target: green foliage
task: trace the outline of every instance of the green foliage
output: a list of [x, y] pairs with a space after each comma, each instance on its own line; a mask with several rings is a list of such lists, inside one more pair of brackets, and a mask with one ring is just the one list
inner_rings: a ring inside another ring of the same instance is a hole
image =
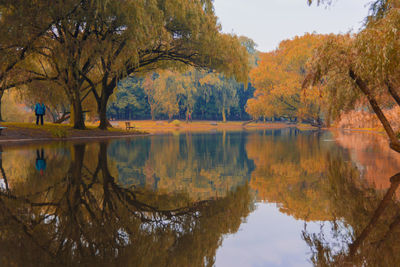
[[[45, 1], [32, 2], [23, 0], [16, 1], [3, 1], [0, 5], [2, 11], [0, 31], [4, 31], [4, 40], [0, 40], [0, 48], [11, 47], [11, 51], [0, 55], [0, 62], [5, 71], [0, 73], [0, 83], [5, 84], [5, 72], [10, 77], [16, 78], [21, 70], [29, 74], [28, 81], [54, 82], [56, 90], [60, 90], [71, 106], [71, 118], [75, 128], [85, 128], [83, 117], [83, 102], [86, 98], [96, 104], [100, 122], [100, 128], [106, 128], [106, 114], [107, 104], [119, 81], [131, 74], [144, 74], [155, 69], [174, 69], [181, 70], [186, 65], [217, 70], [240, 81], [247, 81], [249, 67], [247, 49], [241, 45], [238, 37], [231, 34], [223, 34], [214, 12], [212, 0], [192, 1], [181, 0], [167, 1], [150, 1], [68, 0], [55, 3], [49, 9]], [[163, 109], [170, 117], [178, 111], [177, 104], [167, 101]], [[177, 92], [171, 92], [172, 87], [166, 86], [168, 94], [163, 95], [172, 99]], [[16, 67], [21, 68], [13, 75], [9, 75]], [[11, 39], [18, 44], [6, 42]], [[87, 97], [91, 93], [92, 98]]]
[[181, 121], [177, 120], [175, 120], [171, 122], [174, 126], [179, 127], [181, 125]]
[[118, 91], [115, 98], [111, 103], [108, 109], [109, 116], [118, 119], [127, 119], [170, 118], [174, 117], [182, 119], [188, 119], [189, 114], [194, 119], [200, 119], [219, 120], [223, 118], [222, 111], [224, 108], [226, 118], [232, 120], [245, 120], [249, 119], [249, 115], [245, 112], [245, 106], [248, 98], [252, 97], [254, 89], [249, 82], [247, 87], [242, 83], [239, 83], [234, 79], [225, 76], [189, 68], [186, 72], [182, 73], [167, 71], [158, 71], [144, 78], [130, 77], [120, 82]]

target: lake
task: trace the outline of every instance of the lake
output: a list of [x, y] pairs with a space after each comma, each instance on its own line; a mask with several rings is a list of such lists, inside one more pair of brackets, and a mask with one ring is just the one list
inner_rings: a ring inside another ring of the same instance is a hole
[[199, 266], [311, 266], [315, 265], [388, 266], [400, 266], [400, 194], [398, 189], [400, 182], [400, 156], [390, 150], [385, 136], [364, 132], [334, 131], [301, 131], [295, 128], [263, 130], [164, 134], [97, 142], [60, 142], [0, 147], [0, 262], [1, 266]]

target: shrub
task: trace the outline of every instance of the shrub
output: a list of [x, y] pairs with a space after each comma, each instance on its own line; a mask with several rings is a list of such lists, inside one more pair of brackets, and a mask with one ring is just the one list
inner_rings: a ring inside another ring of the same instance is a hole
[[172, 121], [172, 124], [176, 126], [177, 127], [179, 127], [181, 123], [179, 120], [176, 120]]

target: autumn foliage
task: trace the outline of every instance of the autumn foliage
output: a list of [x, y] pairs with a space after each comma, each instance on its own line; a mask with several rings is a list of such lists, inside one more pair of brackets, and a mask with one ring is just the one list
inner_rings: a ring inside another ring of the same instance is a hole
[[253, 99], [249, 100], [247, 104], [247, 112], [256, 119], [262, 117], [266, 118], [284, 117], [293, 120], [302, 120], [307, 121], [318, 120], [322, 115], [322, 111], [321, 107], [322, 103], [321, 93], [319, 88], [312, 88], [306, 91], [302, 90], [302, 83], [305, 77], [305, 70], [307, 61], [311, 56], [314, 50], [324, 39], [324, 35], [310, 34], [288, 40], [282, 41], [279, 46], [275, 51], [260, 54], [260, 61], [257, 67], [253, 69], [250, 73], [251, 82], [256, 89]]

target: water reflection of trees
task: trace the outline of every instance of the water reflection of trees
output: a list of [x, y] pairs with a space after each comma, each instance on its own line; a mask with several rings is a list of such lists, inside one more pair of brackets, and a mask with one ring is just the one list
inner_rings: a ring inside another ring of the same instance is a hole
[[144, 139], [135, 139], [127, 141], [118, 141], [111, 143], [109, 151], [110, 157], [116, 162], [120, 183], [139, 185], [158, 190], [170, 192], [186, 191], [190, 193], [193, 198], [200, 199], [216, 196], [220, 196], [249, 180], [253, 166], [251, 161], [247, 157], [245, 147], [246, 137], [244, 132], [220, 132], [212, 134], [195, 134], [191, 133], [172, 135], [154, 136]]
[[281, 211], [302, 220], [326, 220], [330, 218], [328, 202], [325, 196], [321, 194], [323, 188], [326, 184], [325, 174], [326, 166], [325, 154], [338, 149], [333, 142], [322, 141], [331, 139], [328, 133], [317, 131], [300, 132], [296, 129], [285, 129], [283, 130], [269, 130], [262, 133], [255, 133], [249, 136], [246, 147], [249, 158], [254, 160], [255, 168], [252, 174], [250, 185], [257, 193], [258, 200], [267, 201], [271, 203], [277, 203]]
[[340, 157], [331, 155], [328, 160], [328, 186], [325, 193], [329, 197], [330, 211], [334, 219], [329, 222], [321, 223], [321, 231], [316, 233], [309, 231], [306, 226], [302, 236], [311, 249], [312, 253], [311, 259], [314, 264], [320, 266], [397, 266], [400, 261], [400, 245], [398, 241], [400, 237], [400, 208], [396, 192], [400, 184], [400, 173], [390, 177], [390, 188], [385, 192], [370, 187], [366, 184], [360, 182], [360, 173], [351, 163], [343, 161]]
[[108, 159], [107, 144], [94, 145], [76, 144], [71, 148], [71, 160], [66, 173], [63, 167], [52, 169], [52, 178], [44, 179], [38, 174], [32, 173], [31, 179], [25, 182], [11, 183], [12, 177], [3, 180], [11, 185], [3, 188], [0, 194], [0, 264], [5, 265], [25, 266], [54, 264], [61, 265], [99, 265], [148, 266], [210, 266], [214, 264], [216, 250], [221, 243], [223, 234], [236, 232], [242, 220], [250, 213], [251, 201], [247, 183], [217, 199], [192, 201], [190, 196], [182, 193], [172, 194], [163, 194], [153, 190], [121, 186], [114, 176], [113, 165]]
[[370, 186], [379, 189], [386, 189], [390, 187], [390, 182], [388, 178], [398, 172], [400, 164], [400, 155], [391, 149], [388, 143], [388, 140], [381, 135], [368, 132], [358, 132], [358, 133], [342, 131], [335, 131], [334, 133], [335, 139], [339, 145], [350, 153], [352, 161], [355, 163], [360, 171], [361, 179], [365, 180]]

